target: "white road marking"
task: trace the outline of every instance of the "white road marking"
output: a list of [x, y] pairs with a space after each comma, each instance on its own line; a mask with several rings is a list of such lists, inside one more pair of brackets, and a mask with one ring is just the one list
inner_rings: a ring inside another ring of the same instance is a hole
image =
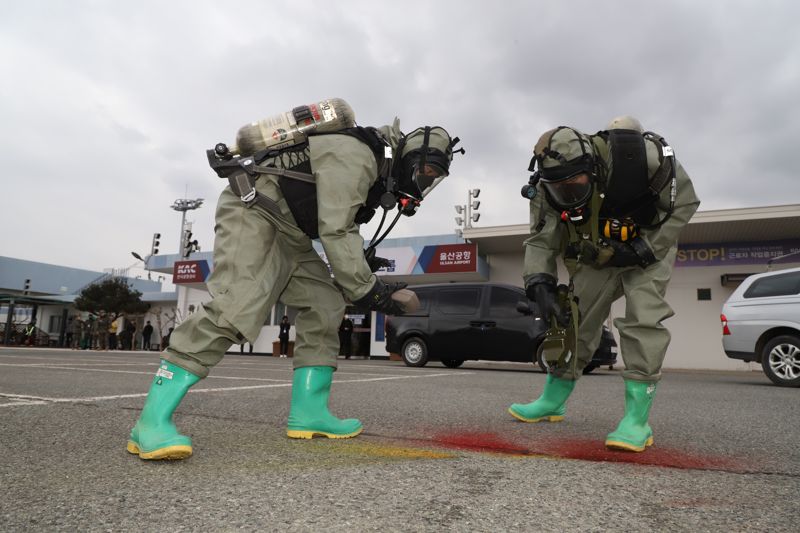
[[[153, 376], [156, 374], [152, 371], [113, 370], [111, 369], [84, 368], [77, 368], [68, 366], [52, 365], [48, 365], [32, 364], [34, 365], [0, 363], [0, 366], [27, 367], [34, 367], [38, 369], [47, 369], [70, 370], [85, 372], [121, 373], [130, 374], [141, 374]], [[215, 376], [208, 376], [207, 379], [221, 379], [253, 381], [277, 381], [282, 382], [286, 379], [257, 378], [249, 377]]]
[[[0, 366], [46, 369], [67, 370], [90, 372], [124, 373], [154, 375], [154, 371], [113, 370], [111, 369], [91, 368], [75, 368], [81, 366], [81, 364], [60, 364], [56, 363], [52, 364], [36, 363], [0, 363]], [[283, 381], [278, 379], [243, 377], [210, 375], [206, 378], [217, 379], [245, 380], [266, 381]], [[337, 369], [336, 376], [351, 375], [369, 375], [384, 376], [384, 373], [368, 372], [349, 372]], [[415, 370], [408, 374], [388, 374], [391, 376], [414, 377], [416, 375], [429, 375], [425, 371]], [[117, 364], [107, 364], [104, 366], [117, 366], [121, 365], [140, 366], [145, 365], [156, 367], [159, 363], [142, 363], [138, 364], [126, 363], [121, 363]], [[271, 372], [281, 371], [288, 372], [293, 372], [294, 368], [289, 367], [283, 368], [269, 368]], [[222, 370], [234, 370], [234, 367], [218, 365], [214, 368]], [[403, 369], [399, 369], [391, 368], [392, 373]], [[387, 368], [377, 366], [375, 368]], [[245, 370], [253, 370], [249, 368]]]
[[31, 401], [19, 400], [15, 398], [9, 398], [12, 403], [4, 404], [0, 404], [0, 408], [4, 407], [8, 407], [28, 405], [43, 405], [49, 403], [44, 401], [37, 401], [33, 400]]
[[[133, 398], [146, 397], [148, 393], [144, 393], [78, 398], [56, 398], [0, 393], [0, 398], [7, 398], [13, 401], [20, 400], [27, 403], [13, 403], [0, 405], [0, 407], [28, 405], [39, 405], [57, 403], [81, 403]], [[429, 377], [463, 376], [473, 374], [469, 372], [429, 374], [414, 376], [391, 376], [375, 378], [348, 380], [334, 380], [333, 384], [355, 383], [407, 379], [413, 379]], [[222, 392], [284, 387], [291, 387], [292, 382], [246, 386], [194, 389], [190, 389], [188, 393]]]
[[110, 364], [128, 360], [128, 359], [117, 358], [111, 359], [104, 359], [84, 357], [68, 357], [46, 356], [13, 355], [12, 355], [2, 355], [1, 359], [13, 359], [36, 360], [41, 360], [60, 363], [65, 362], [71, 363], [81, 361], [81, 362], [108, 363]]
[[98, 365], [107, 366], [154, 366], [158, 364], [154, 362], [130, 363], [103, 362], [101, 363], [96, 362], [90, 363], [78, 363], [70, 361], [53, 361], [49, 363], [0, 363], [0, 366], [14, 366], [37, 367], [44, 367], [68, 365], [72, 367], [81, 366], [100, 366]]
[[[159, 364], [156, 358], [148, 356], [145, 352], [132, 352], [120, 353], [119, 357], [129, 358], [122, 362], [118, 359], [98, 359], [83, 357], [76, 358], [62, 355], [54, 356], [19, 355], [8, 355], [0, 353], [5, 358], [22, 358], [26, 360], [37, 359], [47, 361], [51, 364], [76, 366], [85, 364], [89, 366], [95, 364], [128, 366], [151, 365]], [[270, 368], [292, 371], [291, 367], [286, 366], [286, 360], [267, 356], [259, 356], [264, 358], [257, 361], [237, 361], [226, 358], [214, 368], [225, 368], [232, 369], [240, 366]], [[373, 364], [359, 364], [349, 367], [353, 369], [376, 368], [385, 370], [389, 368], [394, 372], [419, 372], [430, 371], [429, 369], [411, 368], [406, 366]], [[114, 352], [108, 353], [99, 352], [97, 356], [105, 355], [115, 357]], [[340, 375], [348, 372], [340, 368], [337, 372]], [[138, 357], [139, 361], [131, 361], [132, 356]], [[366, 374], [368, 372], [349, 372], [349, 373]], [[0, 366], [14, 364], [12, 363], [0, 363]], [[377, 372], [373, 375], [382, 375]], [[346, 362], [343, 367], [348, 367]], [[35, 366], [31, 364], [25, 366]]]

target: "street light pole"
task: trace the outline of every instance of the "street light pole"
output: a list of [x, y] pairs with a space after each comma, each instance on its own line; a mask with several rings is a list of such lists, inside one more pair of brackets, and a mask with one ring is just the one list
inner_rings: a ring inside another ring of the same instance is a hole
[[191, 200], [187, 199], [177, 199], [171, 207], [174, 210], [182, 212], [181, 227], [179, 234], [179, 240], [178, 253], [183, 254], [185, 222], [186, 216], [186, 211], [196, 209], [200, 207], [204, 200], [201, 198]]
[[134, 251], [131, 251], [131, 255], [138, 260], [142, 262], [144, 267], [147, 271], [148, 275], [148, 280], [151, 280], [151, 273], [149, 269], [147, 267], [147, 263], [145, 260], [141, 255]]

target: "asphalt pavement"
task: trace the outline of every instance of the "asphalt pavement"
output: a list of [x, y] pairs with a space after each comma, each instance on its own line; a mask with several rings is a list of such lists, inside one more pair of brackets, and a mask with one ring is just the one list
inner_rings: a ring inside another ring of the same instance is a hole
[[656, 444], [643, 454], [606, 451], [602, 443], [623, 413], [623, 383], [618, 371], [602, 369], [579, 380], [563, 423], [520, 423], [505, 412], [510, 403], [532, 401], [541, 390], [546, 376], [531, 364], [469, 362], [457, 370], [434, 363], [414, 369], [390, 360], [339, 360], [330, 407], [340, 417], [359, 417], [366, 428], [361, 436], [347, 440], [290, 440], [284, 435], [291, 390], [292, 360], [262, 356], [230, 355], [187, 395], [175, 414], [178, 427], [193, 439], [195, 456], [180, 462], [145, 462], [125, 451], [126, 438], [140, 411], [159, 360], [157, 353], [0, 348], [0, 531], [397, 531], [796, 531], [800, 485], [800, 426], [797, 422], [800, 390], [775, 387], [759, 372], [667, 372], [658, 389], [651, 418]]

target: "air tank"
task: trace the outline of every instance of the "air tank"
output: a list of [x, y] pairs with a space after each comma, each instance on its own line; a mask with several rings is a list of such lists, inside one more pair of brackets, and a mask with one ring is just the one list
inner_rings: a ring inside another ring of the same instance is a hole
[[355, 126], [355, 115], [349, 104], [341, 98], [331, 98], [310, 104], [296, 107], [290, 111], [243, 126], [237, 131], [235, 147], [230, 151], [234, 154], [249, 155], [264, 149], [278, 149], [294, 145], [306, 140], [306, 136], [315, 133], [327, 133], [337, 131]]

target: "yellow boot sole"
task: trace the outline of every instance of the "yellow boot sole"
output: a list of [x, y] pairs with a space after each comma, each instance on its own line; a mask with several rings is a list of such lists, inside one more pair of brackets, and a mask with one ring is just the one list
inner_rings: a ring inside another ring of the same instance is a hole
[[564, 415], [553, 415], [536, 418], [526, 418], [516, 413], [509, 408], [508, 413], [515, 418], [523, 422], [530, 423], [536, 423], [542, 421], [556, 422], [560, 422], [564, 419]]
[[193, 451], [191, 446], [182, 445], [170, 446], [162, 448], [149, 452], [142, 452], [134, 441], [128, 441], [126, 450], [130, 453], [138, 455], [142, 460], [178, 460], [187, 458], [191, 456]]
[[645, 451], [646, 447], [652, 446], [654, 442], [653, 436], [650, 436], [645, 443], [644, 446], [638, 446], [628, 443], [620, 441], [615, 441], [607, 440], [605, 443], [606, 447], [610, 449], [626, 451], [639, 452]]
[[318, 431], [300, 430], [287, 430], [287, 437], [295, 439], [311, 439], [318, 436], [336, 439], [343, 439], [355, 437], [362, 432], [363, 428], [359, 428], [357, 431], [347, 434], [336, 434]]

